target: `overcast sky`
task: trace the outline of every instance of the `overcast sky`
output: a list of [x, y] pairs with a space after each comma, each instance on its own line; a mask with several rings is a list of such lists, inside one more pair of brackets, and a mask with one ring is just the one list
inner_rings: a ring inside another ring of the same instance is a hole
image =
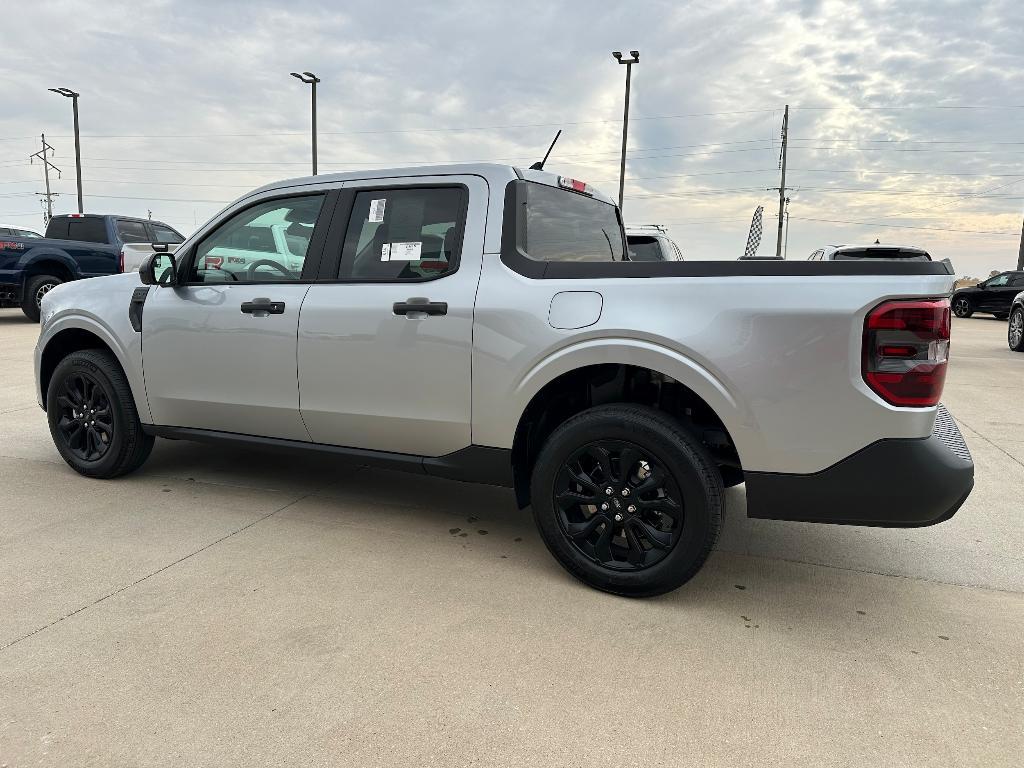
[[791, 104], [789, 258], [802, 259], [821, 244], [875, 241], [919, 245], [953, 261], [959, 273], [978, 275], [1015, 266], [1024, 206], [1024, 3], [1006, 2], [666, 2], [366, 3], [227, 1], [180, 2], [47, 2], [8, 5], [0, 65], [0, 222], [40, 228], [41, 167], [27, 163], [43, 131], [56, 150], [53, 162], [63, 170], [55, 211], [76, 210], [70, 102], [46, 90], [64, 85], [80, 92], [86, 211], [152, 215], [188, 233], [231, 200], [267, 181], [309, 173], [309, 91], [287, 73], [306, 69], [319, 75], [320, 172], [436, 162], [491, 160], [527, 165], [540, 157], [558, 127], [564, 132], [547, 168], [582, 179], [616, 195], [624, 76], [610, 51], [640, 49], [641, 61], [634, 71], [624, 216], [628, 223], [665, 223], [688, 259], [733, 259], [742, 253], [755, 206], [765, 205], [763, 256], [774, 251], [779, 149], [783, 105]]

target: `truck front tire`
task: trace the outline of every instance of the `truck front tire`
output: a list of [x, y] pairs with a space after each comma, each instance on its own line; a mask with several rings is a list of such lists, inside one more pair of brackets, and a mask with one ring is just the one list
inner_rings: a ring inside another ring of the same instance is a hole
[[637, 597], [659, 595], [681, 586], [698, 572], [717, 541], [724, 511], [723, 483], [719, 470], [705, 448], [672, 416], [645, 406], [618, 404], [594, 407], [567, 420], [550, 435], [534, 465], [531, 488], [533, 514], [544, 544], [567, 571], [592, 587], [615, 594]]
[[116, 358], [106, 350], [90, 349], [71, 353], [58, 363], [49, 382], [46, 401], [48, 422], [53, 441], [62, 457], [74, 470], [88, 477], [108, 479], [132, 472], [144, 463], [153, 448], [154, 438], [143, 431], [128, 381]]
[[29, 278], [26, 282], [21, 304], [22, 310], [26, 317], [35, 322], [40, 321], [40, 306], [43, 296], [54, 287], [64, 282], [61, 278], [51, 275], [36, 275]]

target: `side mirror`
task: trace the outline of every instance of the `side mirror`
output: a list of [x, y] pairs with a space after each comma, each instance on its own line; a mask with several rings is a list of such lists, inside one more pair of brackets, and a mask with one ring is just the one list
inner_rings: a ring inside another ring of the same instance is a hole
[[155, 252], [147, 257], [139, 268], [141, 282], [145, 285], [154, 285], [171, 286], [176, 283], [176, 262], [173, 255], [166, 252]]

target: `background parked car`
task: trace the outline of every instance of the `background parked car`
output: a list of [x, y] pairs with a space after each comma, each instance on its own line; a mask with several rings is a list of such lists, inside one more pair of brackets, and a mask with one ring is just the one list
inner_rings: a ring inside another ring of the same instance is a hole
[[625, 228], [628, 250], [628, 257], [630, 261], [683, 261], [683, 257], [680, 249], [674, 241], [668, 236], [666, 227], [660, 225], [639, 225]]
[[960, 288], [955, 291], [952, 298], [952, 310], [957, 317], [966, 318], [977, 312], [991, 314], [1001, 319], [1006, 319], [1009, 315], [1015, 298], [1024, 288], [1024, 271], [1006, 271], [973, 286]]
[[13, 237], [36, 238], [42, 237], [42, 235], [35, 231], [18, 227], [0, 226], [0, 237]]
[[873, 259], [892, 260], [931, 261], [931, 255], [926, 251], [917, 247], [874, 244], [867, 245], [830, 245], [817, 250], [810, 255], [809, 260], [814, 261]]

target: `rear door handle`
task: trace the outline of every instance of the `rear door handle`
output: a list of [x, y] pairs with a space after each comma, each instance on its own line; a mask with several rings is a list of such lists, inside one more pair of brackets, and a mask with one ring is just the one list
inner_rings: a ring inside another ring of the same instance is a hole
[[411, 313], [420, 313], [428, 315], [446, 315], [448, 310], [448, 306], [446, 302], [433, 302], [426, 298], [414, 297], [404, 302], [395, 302], [393, 305], [393, 313], [396, 315], [407, 315]]
[[243, 302], [240, 307], [242, 313], [252, 314], [258, 316], [263, 316], [269, 314], [283, 314], [285, 310], [285, 303], [272, 301], [268, 298], [257, 298], [250, 301]]

